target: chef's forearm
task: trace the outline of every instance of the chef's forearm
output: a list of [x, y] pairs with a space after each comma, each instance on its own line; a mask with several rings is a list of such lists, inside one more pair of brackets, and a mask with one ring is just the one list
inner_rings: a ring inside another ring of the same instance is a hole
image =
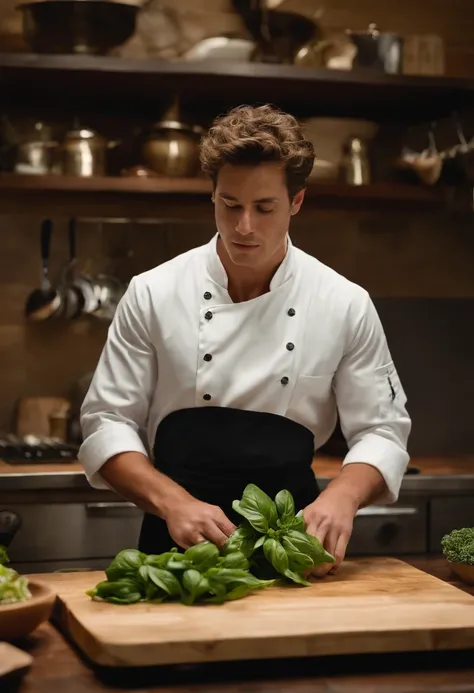
[[358, 463], [354, 462], [343, 466], [339, 475], [328, 485], [328, 489], [335, 490], [345, 493], [352, 498], [357, 507], [361, 508], [372, 503], [387, 490], [386, 484], [382, 475], [374, 466], [364, 463]]
[[144, 511], [165, 518], [170, 508], [183, 500], [188, 494], [184, 489], [168, 477], [155, 469], [146, 456], [139, 452], [125, 452], [116, 455], [109, 459], [100, 469], [100, 473], [107, 483], [126, 499], [131, 501]]

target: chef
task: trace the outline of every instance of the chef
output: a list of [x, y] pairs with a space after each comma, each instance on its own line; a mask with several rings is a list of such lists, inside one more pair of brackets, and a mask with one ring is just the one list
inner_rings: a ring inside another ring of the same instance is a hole
[[[185, 548], [207, 539], [221, 546], [239, 522], [231, 507], [248, 483], [254, 483], [273, 497], [280, 489], [289, 489], [303, 512], [308, 532], [316, 536], [336, 559], [336, 564], [318, 567], [316, 576], [338, 568], [345, 554], [357, 510], [368, 504], [395, 503], [408, 462], [407, 441], [412, 423], [405, 407], [406, 398], [376, 310], [366, 291], [293, 245], [289, 233], [290, 219], [300, 211], [315, 155], [295, 118], [270, 106], [241, 106], [218, 118], [201, 142], [201, 166], [212, 182], [217, 234], [208, 242], [133, 278], [115, 315], [81, 413], [83, 440], [79, 456], [92, 487], [113, 489], [145, 511], [138, 548], [147, 553], [159, 553], [175, 546]], [[338, 420], [349, 448], [338, 476], [320, 493], [312, 468], [314, 452], [328, 440]]]

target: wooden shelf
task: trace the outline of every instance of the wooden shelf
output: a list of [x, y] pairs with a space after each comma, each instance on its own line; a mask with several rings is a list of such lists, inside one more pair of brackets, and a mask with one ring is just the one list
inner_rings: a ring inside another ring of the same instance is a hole
[[[0, 211], [4, 213], [71, 215], [115, 217], [154, 218], [185, 220], [200, 218], [212, 218], [213, 208], [210, 201], [211, 183], [205, 179], [140, 178], [110, 177], [84, 178], [53, 175], [41, 176], [10, 174], [0, 174]], [[359, 209], [426, 210], [442, 208], [446, 205], [447, 191], [416, 186], [381, 183], [356, 187], [347, 185], [309, 182], [304, 209], [335, 209], [344, 210]]]
[[114, 57], [41, 55], [22, 53], [0, 53], [0, 85], [3, 103], [22, 102], [29, 105], [40, 100], [54, 106], [82, 110], [89, 107], [110, 112], [156, 114], [172, 93], [179, 93], [183, 107], [215, 114], [231, 106], [244, 102], [273, 102], [301, 117], [322, 116], [366, 118], [379, 121], [415, 122], [432, 120], [474, 104], [474, 81], [463, 79], [393, 75], [367, 70], [343, 71], [257, 63], [239, 63], [204, 61], [197, 62], [123, 59]]

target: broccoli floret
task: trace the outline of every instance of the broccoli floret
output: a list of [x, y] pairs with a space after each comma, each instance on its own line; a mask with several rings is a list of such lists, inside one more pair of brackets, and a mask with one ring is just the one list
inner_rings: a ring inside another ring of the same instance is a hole
[[474, 565], [474, 527], [454, 530], [444, 536], [441, 541], [441, 545], [443, 553], [447, 560], [453, 563], [459, 563], [467, 565]]

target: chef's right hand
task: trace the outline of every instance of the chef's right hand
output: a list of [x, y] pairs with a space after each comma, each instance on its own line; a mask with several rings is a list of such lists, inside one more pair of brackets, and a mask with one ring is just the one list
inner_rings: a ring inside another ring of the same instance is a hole
[[230, 535], [235, 531], [236, 527], [218, 506], [208, 504], [190, 496], [169, 508], [164, 516], [170, 536], [181, 548], [185, 549], [202, 542], [208, 540], [221, 547]]

